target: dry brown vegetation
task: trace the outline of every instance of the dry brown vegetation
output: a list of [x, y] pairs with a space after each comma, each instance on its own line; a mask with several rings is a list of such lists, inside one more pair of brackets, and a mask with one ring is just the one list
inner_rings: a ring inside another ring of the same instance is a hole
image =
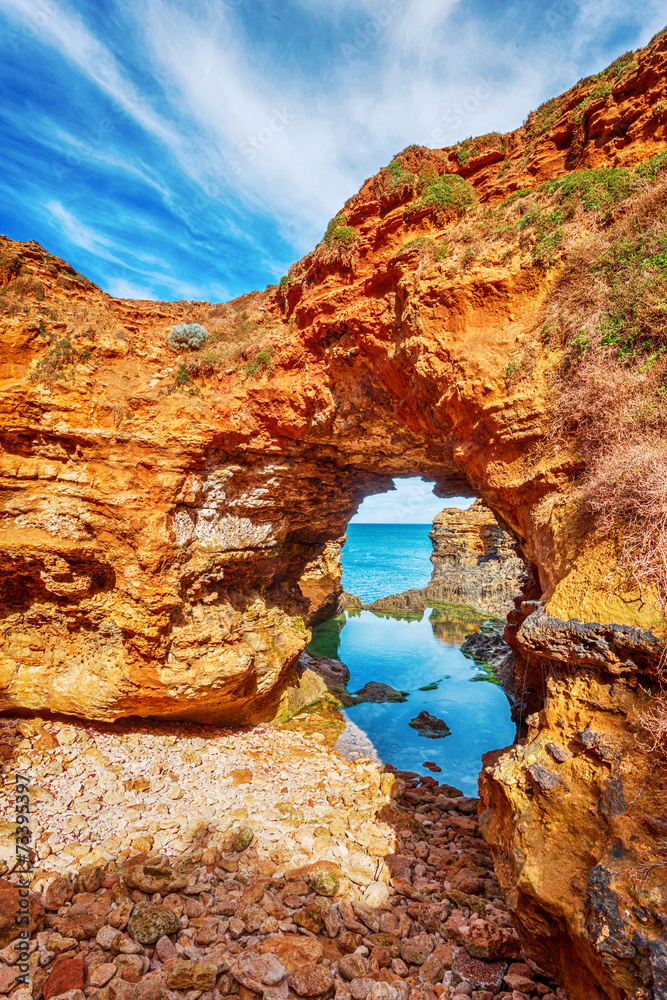
[[[667, 179], [664, 174], [665, 154], [660, 155], [639, 172], [640, 186], [603, 220], [608, 224], [595, 230], [569, 257], [558, 280], [542, 335], [547, 343], [564, 351], [564, 358], [556, 376], [554, 437], [573, 442], [585, 466], [579, 484], [584, 505], [594, 514], [600, 534], [619, 538], [621, 568], [644, 595], [650, 588], [656, 595], [664, 614], [667, 610]], [[664, 669], [649, 707], [641, 715], [642, 743], [650, 753], [667, 759], [667, 695]]]
[[271, 372], [271, 361], [279, 332], [278, 326], [262, 305], [263, 293], [249, 293], [236, 302], [211, 305], [207, 318], [203, 318], [202, 322], [208, 332], [208, 339], [201, 349], [183, 354], [181, 379], [182, 385], [189, 385], [193, 379], [209, 377], [242, 370], [247, 378]]
[[661, 180], [627, 198], [616, 222], [594, 233], [570, 255], [558, 281], [543, 330], [543, 339], [564, 352], [564, 359], [556, 377], [555, 437], [575, 440], [577, 451], [586, 466], [580, 483], [587, 508], [596, 515], [599, 530], [606, 535], [618, 534], [622, 539], [622, 565], [640, 588], [654, 587], [663, 608], [667, 607], [667, 401], [667, 180]]

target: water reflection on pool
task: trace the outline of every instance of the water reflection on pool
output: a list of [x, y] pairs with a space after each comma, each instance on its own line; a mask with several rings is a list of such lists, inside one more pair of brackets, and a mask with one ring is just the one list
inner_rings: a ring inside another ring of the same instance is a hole
[[[349, 691], [357, 691], [369, 681], [379, 681], [410, 694], [405, 703], [363, 704], [348, 708], [344, 714], [355, 726], [340, 741], [342, 751], [359, 743], [359, 749], [368, 748], [358, 734], [359, 730], [371, 742], [379, 759], [398, 768], [427, 774], [423, 761], [433, 761], [443, 769], [438, 779], [458, 786], [467, 794], [476, 794], [482, 752], [510, 745], [515, 735], [507, 700], [501, 688], [487, 677], [459, 648], [466, 635], [478, 629], [484, 618], [470, 609], [445, 605], [427, 609], [421, 619], [381, 615], [367, 611], [349, 611], [316, 627], [308, 651], [317, 656], [330, 656], [346, 662], [351, 674]], [[419, 735], [408, 723], [423, 710], [444, 719], [452, 733], [443, 739], [429, 739]], [[431, 690], [418, 690], [431, 685]]]

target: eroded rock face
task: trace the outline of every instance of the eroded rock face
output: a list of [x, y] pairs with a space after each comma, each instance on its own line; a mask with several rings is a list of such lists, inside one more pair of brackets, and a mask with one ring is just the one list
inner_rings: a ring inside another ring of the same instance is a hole
[[436, 515], [430, 535], [433, 545], [431, 559], [434, 568], [431, 579], [424, 592], [427, 600], [441, 600], [457, 604], [466, 604], [495, 615], [505, 615], [513, 606], [513, 601], [519, 589], [519, 580], [525, 568], [524, 562], [517, 554], [514, 541], [500, 526], [490, 510], [481, 501], [477, 501], [466, 511], [451, 507]]
[[[648, 699], [631, 670], [622, 673], [580, 669], [574, 676], [563, 666], [553, 668], [543, 709], [528, 718], [528, 736], [522, 745], [485, 755], [486, 764], [480, 776], [482, 833], [492, 846], [495, 868], [520, 934], [532, 957], [561, 981], [573, 997], [596, 997], [601, 987], [612, 998], [660, 996], [665, 949], [664, 929], [667, 916], [667, 873], [663, 866], [646, 870], [656, 854], [651, 818], [662, 813], [667, 792], [667, 778], [650, 754], [641, 751], [627, 723]], [[596, 630], [589, 629], [592, 645]]]

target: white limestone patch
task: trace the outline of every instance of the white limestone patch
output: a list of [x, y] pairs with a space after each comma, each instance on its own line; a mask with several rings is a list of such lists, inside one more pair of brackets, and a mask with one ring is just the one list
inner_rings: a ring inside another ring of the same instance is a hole
[[[240, 550], [277, 544], [286, 527], [283, 521], [266, 515], [276, 512], [271, 498], [279, 491], [282, 475], [289, 471], [288, 466], [268, 463], [263, 467], [249, 470], [237, 465], [229, 465], [213, 470], [201, 478], [196, 474], [191, 474], [185, 481], [178, 497], [180, 502], [173, 516], [173, 527], [176, 543], [182, 546], [195, 542], [222, 551]], [[244, 515], [262, 509], [265, 513], [260, 521]]]
[[193, 540], [195, 536], [195, 524], [193, 518], [187, 509], [180, 509], [175, 514], [173, 520], [173, 526], [176, 538], [176, 543], [180, 546], [184, 546]]
[[79, 519], [69, 514], [48, 507], [44, 510], [21, 514], [14, 519], [15, 526], [23, 528], [37, 528], [45, 531], [55, 537], [79, 540], [87, 537], [86, 531]]
[[222, 512], [212, 507], [197, 508], [182, 508], [175, 513], [173, 523], [177, 544], [184, 545], [197, 541], [204, 545], [213, 547], [220, 551], [228, 551], [262, 547], [268, 544], [275, 544], [274, 527], [270, 521], [257, 523], [248, 518]]

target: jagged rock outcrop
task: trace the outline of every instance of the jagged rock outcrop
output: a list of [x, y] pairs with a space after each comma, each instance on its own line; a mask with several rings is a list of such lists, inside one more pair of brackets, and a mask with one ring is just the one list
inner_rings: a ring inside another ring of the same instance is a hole
[[432, 540], [433, 550], [430, 558], [434, 566], [428, 586], [381, 597], [366, 605], [353, 595], [343, 594], [343, 607], [360, 607], [373, 611], [393, 611], [401, 613], [418, 613], [425, 610], [428, 601], [439, 601], [468, 606], [492, 615], [503, 616], [514, 606], [514, 600], [520, 589], [520, 580], [525, 570], [525, 562], [517, 555], [515, 540], [500, 527], [493, 513], [478, 499], [469, 509], [447, 508], [435, 516], [429, 536]]
[[525, 568], [524, 562], [516, 553], [514, 539], [502, 529], [490, 510], [479, 499], [467, 511], [449, 507], [435, 516], [430, 536], [433, 546], [431, 558], [434, 567], [431, 578], [425, 590], [425, 599], [446, 601], [457, 604], [466, 604], [495, 615], [505, 615], [513, 606], [513, 601], [519, 590], [519, 580]]
[[[573, 446], [550, 435], [553, 375], [564, 355], [544, 330], [543, 313], [559, 269], [623, 207], [600, 210], [597, 192], [607, 176], [573, 173], [594, 168], [628, 169], [667, 149], [667, 45], [664, 35], [599, 79], [587, 79], [531, 116], [523, 128], [440, 151], [412, 147], [361, 187], [317, 249], [293, 267], [280, 286], [227, 304], [130, 302], [109, 297], [38, 245], [0, 242], [0, 304], [4, 353], [0, 361], [1, 502], [0, 537], [0, 707], [68, 713], [108, 720], [136, 714], [234, 722], [272, 718], [308, 636], [307, 621], [324, 606], [331, 549], [364, 497], [391, 488], [392, 476], [421, 475], [435, 481], [438, 497], [479, 496], [518, 543], [532, 570], [544, 620], [518, 608], [507, 632], [517, 655], [517, 687], [528, 710], [548, 713], [537, 728], [556, 744], [556, 733], [613, 732], [620, 764], [587, 747], [562, 763], [565, 776], [550, 789], [546, 763], [531, 758], [533, 738], [500, 758], [489, 779], [485, 828], [504, 889], [515, 891], [515, 917], [530, 951], [548, 968], [587, 969], [571, 992], [578, 999], [658, 995], [663, 965], [656, 923], [661, 904], [642, 899], [630, 907], [632, 869], [649, 837], [632, 797], [644, 774], [632, 733], [634, 713], [657, 676], [658, 650], [645, 636], [665, 623], [654, 595], [621, 576], [610, 591], [609, 579], [618, 565], [618, 538], [600, 535], [571, 488], [584, 465]], [[193, 356], [175, 355], [166, 344], [174, 323], [199, 321], [210, 330], [209, 343]], [[563, 884], [550, 886], [564, 851]], [[579, 179], [566, 196], [555, 178]], [[557, 667], [563, 649], [569, 650], [565, 674]]]
[[499, 632], [482, 630], [468, 635], [461, 646], [462, 653], [480, 665], [484, 665], [503, 688], [510, 702], [513, 717], [517, 720], [522, 718], [516, 702], [515, 669], [516, 665], [515, 658], [510, 646]]
[[370, 603], [361, 605], [364, 609], [377, 612], [384, 611], [411, 614], [422, 614], [426, 607], [426, 588], [414, 588], [406, 591], [380, 598]]
[[572, 678], [567, 668], [555, 668], [547, 684], [547, 693], [542, 710], [529, 718], [528, 738], [515, 748], [487, 754], [480, 779], [482, 832], [493, 848], [496, 872], [502, 885], [509, 889], [509, 902], [519, 933], [533, 959], [548, 966], [573, 997], [662, 997], [664, 992], [667, 946], [664, 935], [667, 912], [667, 875], [651, 821], [664, 815], [667, 781], [654, 757], [641, 751], [626, 722], [649, 701], [632, 671], [620, 679], [617, 674], [580, 672]]
[[307, 625], [313, 625], [337, 614], [343, 593], [341, 581], [342, 572], [341, 557], [341, 549], [345, 542], [345, 536], [324, 545], [324, 551], [307, 564], [299, 580], [299, 588], [304, 597], [309, 600], [310, 606], [307, 617]]

